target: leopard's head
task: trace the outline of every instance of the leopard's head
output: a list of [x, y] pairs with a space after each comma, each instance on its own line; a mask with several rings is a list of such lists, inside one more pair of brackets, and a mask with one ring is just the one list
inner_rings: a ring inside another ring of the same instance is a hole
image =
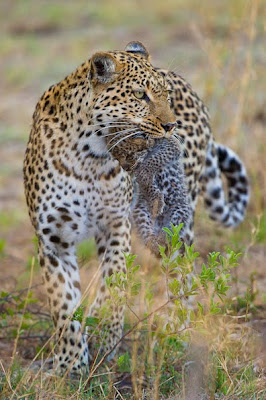
[[151, 65], [149, 54], [144, 45], [139, 42], [131, 42], [126, 46], [125, 51], [99, 52], [93, 55], [90, 61], [91, 98], [92, 110], [92, 120], [94, 124], [99, 126], [98, 136], [105, 132], [101, 127], [108, 127], [109, 131], [108, 138], [112, 145], [118, 143], [120, 139], [142, 137], [150, 137], [155, 138], [170, 137], [175, 127], [176, 118], [170, 107], [169, 92], [169, 86], [162, 74]]

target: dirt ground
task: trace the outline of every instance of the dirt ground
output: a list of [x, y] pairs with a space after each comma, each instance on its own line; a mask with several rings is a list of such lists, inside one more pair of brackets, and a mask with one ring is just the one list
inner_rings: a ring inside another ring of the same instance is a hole
[[[263, 1], [255, 9], [246, 1], [224, 2], [168, 1], [167, 6], [158, 1], [148, 1], [142, 6], [140, 2], [118, 1], [87, 2], [83, 1], [49, 2], [31, 0], [26, 2], [0, 2], [0, 91], [1, 95], [0, 110], [0, 238], [4, 244], [0, 256], [0, 290], [10, 291], [27, 286], [30, 274], [29, 259], [35, 254], [34, 235], [27, 213], [23, 190], [22, 163], [35, 105], [44, 90], [52, 84], [60, 80], [97, 50], [123, 49], [128, 42], [134, 39], [142, 41], [151, 52], [153, 64], [175, 70], [185, 77], [204, 100], [210, 110], [214, 135], [218, 141], [232, 147], [244, 161], [250, 178], [251, 190], [251, 199], [245, 222], [234, 231], [223, 230], [208, 219], [202, 207], [198, 209], [195, 231], [195, 245], [204, 257], [209, 251], [223, 251], [226, 245], [244, 252], [237, 273], [239, 280], [239, 290], [244, 292], [250, 285], [259, 292], [254, 302], [264, 308], [266, 304], [266, 262], [265, 163], [266, 88], [265, 83], [265, 39], [263, 35]], [[87, 283], [97, 267], [96, 259], [91, 259], [82, 269], [82, 280]], [[147, 275], [154, 263], [148, 259], [148, 254], [142, 251], [139, 258]], [[0, 359], [7, 359], [12, 352], [8, 342], [0, 342]], [[34, 294], [46, 304], [42, 286], [34, 290]], [[33, 278], [34, 283], [41, 283], [38, 267]], [[266, 319], [266, 315], [260, 315], [261, 319]]]

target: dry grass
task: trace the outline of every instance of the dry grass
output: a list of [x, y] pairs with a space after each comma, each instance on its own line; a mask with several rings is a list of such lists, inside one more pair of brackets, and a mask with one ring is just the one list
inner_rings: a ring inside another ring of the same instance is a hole
[[[23, 193], [22, 176], [22, 161], [30, 126], [33, 109], [41, 93], [51, 84], [61, 79], [97, 49], [121, 49], [132, 39], [143, 41], [150, 50], [155, 64], [173, 69], [185, 77], [199, 93], [210, 110], [214, 135], [218, 141], [230, 146], [239, 154], [246, 164], [251, 181], [252, 195], [246, 221], [235, 231], [225, 231], [211, 223], [199, 206], [196, 224], [196, 248], [200, 248], [203, 258], [208, 252], [230, 246], [245, 253], [234, 277], [236, 281], [230, 296], [243, 298], [248, 288], [255, 294], [254, 304], [257, 308], [245, 323], [231, 317], [206, 327], [203, 336], [195, 337], [195, 359], [208, 357], [206, 373], [212, 380], [212, 369], [215, 364], [223, 367], [220, 378], [227, 388], [227, 395], [220, 390], [220, 399], [259, 399], [265, 384], [265, 378], [255, 361], [265, 334], [266, 274], [266, 253], [265, 249], [266, 231], [265, 199], [266, 195], [265, 157], [266, 143], [264, 138], [266, 116], [264, 44], [263, 36], [264, 30], [263, 1], [236, 0], [232, 2], [181, 0], [133, 2], [129, 1], [69, 1], [47, 2], [30, 0], [18, 2], [0, 2], [1, 49], [0, 113], [0, 236], [1, 290], [9, 291], [28, 286], [31, 258], [34, 253], [33, 232], [28, 219]], [[196, 399], [194, 389], [203, 378], [196, 370], [197, 383], [187, 392], [184, 353], [177, 348], [175, 352], [165, 346], [166, 353], [152, 361], [156, 344], [148, 334], [145, 339], [124, 343], [123, 351], [130, 349], [133, 365], [139, 365], [129, 389], [140, 399], [144, 392], [152, 398], [172, 383], [170, 366], [158, 367], [166, 361], [174, 365], [173, 373], [186, 399]], [[58, 383], [58, 378], [42, 370], [38, 372], [28, 371], [20, 389], [28, 399], [38, 398], [25, 393], [35, 384], [39, 391], [38, 399], [63, 398], [68, 394], [71, 398], [76, 399], [97, 394], [98, 398], [115, 398], [112, 375], [117, 376], [117, 364], [103, 367], [104, 382], [97, 376], [87, 394], [79, 383]], [[19, 398], [14, 390], [14, 381], [25, 372], [24, 366], [30, 363], [22, 357], [25, 344], [35, 352], [40, 341], [23, 342], [19, 339], [15, 358], [21, 361], [23, 367], [9, 366], [14, 347], [12, 341], [0, 342], [0, 359], [7, 378], [5, 386], [9, 397]], [[137, 364], [138, 355], [145, 348], [151, 349], [147, 356], [152, 366], [160, 371], [167, 371], [166, 384], [162, 385], [159, 376], [153, 375], [152, 395], [140, 382], [146, 363]], [[160, 284], [156, 283], [160, 274], [159, 269], [144, 250], [138, 255], [142, 268], [142, 280], [151, 282], [157, 290], [156, 304], [160, 304], [163, 294]], [[85, 246], [80, 252], [85, 262], [81, 272], [82, 282], [89, 282], [97, 269], [95, 254]], [[252, 382], [256, 382], [249, 397], [241, 397], [241, 391]], [[45, 295], [39, 287], [33, 291], [41, 303], [45, 305]], [[40, 282], [39, 269], [33, 269], [33, 284]], [[137, 306], [141, 316], [144, 301], [141, 295]], [[127, 380], [125, 372], [122, 381], [126, 386]], [[134, 322], [129, 312], [128, 323]], [[177, 398], [168, 393], [166, 399]], [[217, 358], [209, 360], [210, 353]], [[110, 391], [110, 397], [103, 397]]]

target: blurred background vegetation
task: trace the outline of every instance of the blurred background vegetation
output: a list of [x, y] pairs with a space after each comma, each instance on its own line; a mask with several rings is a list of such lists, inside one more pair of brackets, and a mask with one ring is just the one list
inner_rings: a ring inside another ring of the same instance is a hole
[[[265, 135], [266, 114], [265, 33], [265, 1], [251, 0], [166, 0], [135, 0], [60, 0], [56, 1], [38, 0], [0, 0], [0, 91], [1, 95], [0, 110], [0, 261], [1, 267], [0, 288], [6, 290], [26, 286], [32, 257], [35, 253], [34, 234], [28, 218], [23, 191], [22, 162], [31, 124], [31, 117], [36, 103], [43, 92], [52, 84], [62, 79], [97, 50], [123, 49], [130, 40], [141, 40], [151, 53], [153, 64], [173, 70], [187, 79], [209, 107], [214, 135], [217, 140], [233, 148], [246, 164], [251, 183], [251, 200], [246, 220], [236, 231], [225, 231], [209, 221], [202, 207], [199, 207], [195, 229], [196, 245], [204, 255], [209, 251], [221, 250], [227, 245], [244, 253], [238, 272], [240, 289], [252, 285], [260, 290], [256, 302], [265, 306], [266, 302], [266, 253], [265, 249], [266, 233], [266, 215], [264, 210], [266, 194]], [[79, 256], [85, 266], [80, 272], [87, 283], [97, 265], [93, 243], [79, 247]], [[142, 252], [139, 257], [146, 275], [154, 262], [149, 260], [146, 252]], [[40, 282], [40, 273], [35, 273], [33, 281]], [[38, 288], [37, 297], [44, 299], [42, 289]], [[9, 349], [3, 348], [3, 354]]]

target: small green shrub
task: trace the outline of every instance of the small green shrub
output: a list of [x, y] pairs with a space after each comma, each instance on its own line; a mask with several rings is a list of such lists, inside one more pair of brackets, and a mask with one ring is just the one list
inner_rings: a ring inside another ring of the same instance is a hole
[[[106, 278], [110, 298], [99, 311], [97, 318], [88, 316], [88, 308], [86, 304], [80, 306], [69, 318], [79, 321], [87, 330], [88, 339], [92, 335], [99, 338], [95, 348], [100, 348], [106, 337], [113, 307], [124, 305], [127, 311], [127, 320], [126, 329], [120, 341], [123, 345], [111, 366], [105, 362], [107, 357], [115, 348], [105, 354], [99, 353], [97, 358], [91, 363], [89, 376], [80, 380], [62, 382], [59, 377], [45, 381], [46, 392], [54, 398], [71, 396], [75, 399], [93, 399], [119, 396], [125, 399], [143, 399], [149, 397], [156, 399], [191, 398], [201, 393], [202, 398], [250, 399], [250, 392], [258, 393], [256, 400], [262, 400], [266, 393], [259, 388], [260, 376], [254, 372], [254, 356], [253, 331], [245, 325], [239, 325], [238, 313], [248, 313], [257, 294], [248, 292], [243, 297], [237, 298], [237, 305], [227, 294], [233, 284], [231, 269], [237, 267], [240, 254], [229, 249], [223, 254], [216, 252], [210, 253], [205, 261], [194, 270], [194, 265], [199, 263], [199, 253], [194, 251], [194, 246], [185, 246], [183, 255], [178, 253], [182, 245], [179, 240], [180, 227], [171, 226], [171, 229], [163, 229], [167, 236], [167, 247], [160, 247], [161, 261], [161, 273], [158, 277], [158, 282], [143, 282], [140, 266], [135, 264], [137, 256], [125, 253], [127, 273], [117, 272]], [[35, 330], [43, 330], [40, 315], [36, 317], [31, 307], [38, 302], [28, 290], [23, 298], [23, 293], [10, 293], [2, 292], [0, 300], [1, 327], [6, 329], [6, 333], [10, 338], [30, 334]], [[13, 375], [14, 364], [8, 375], [8, 383], [12, 382], [12, 389], [21, 395], [30, 394], [32, 399], [38, 398], [32, 382], [26, 391], [24, 374]], [[165, 298], [159, 298], [156, 294], [156, 286], [165, 287]], [[18, 316], [22, 319], [18, 329], [11, 326]], [[138, 311], [136, 303], [143, 301], [143, 312]], [[1, 383], [7, 394], [9, 389], [7, 384]], [[47, 318], [42, 323], [48, 323]]]

